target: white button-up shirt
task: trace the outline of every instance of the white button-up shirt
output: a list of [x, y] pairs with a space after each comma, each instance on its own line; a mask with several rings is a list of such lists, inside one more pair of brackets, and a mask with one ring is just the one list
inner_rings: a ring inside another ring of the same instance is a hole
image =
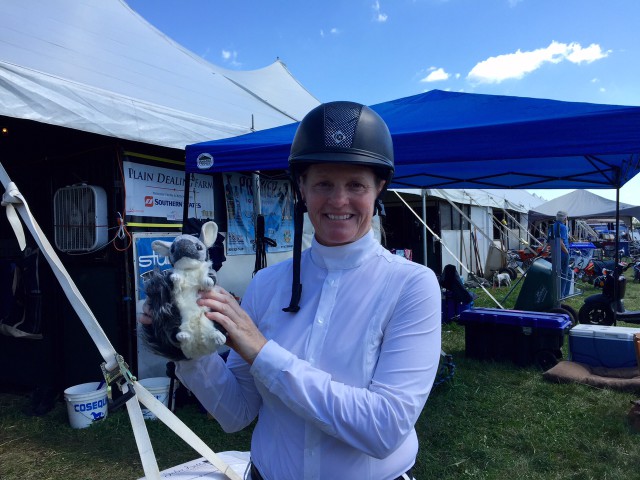
[[241, 304], [268, 340], [251, 367], [232, 351], [226, 365], [218, 355], [180, 362], [177, 371], [179, 377], [227, 431], [237, 431], [248, 425], [258, 416], [252, 437], [251, 458], [266, 480], [394, 479], [413, 465], [419, 447], [414, 426], [426, 401], [437, 372], [441, 348], [441, 297], [437, 278], [430, 269], [392, 254], [382, 247], [371, 231], [356, 242], [340, 247], [325, 247], [314, 241], [301, 257], [301, 281], [303, 285], [300, 311], [294, 314], [281, 311], [290, 304], [292, 260], [285, 261], [258, 272], [246, 292]]

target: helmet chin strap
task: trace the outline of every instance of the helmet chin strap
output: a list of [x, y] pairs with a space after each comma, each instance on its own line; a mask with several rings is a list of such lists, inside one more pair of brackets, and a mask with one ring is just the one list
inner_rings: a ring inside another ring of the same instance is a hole
[[295, 313], [300, 310], [299, 302], [301, 298], [302, 286], [300, 278], [302, 239], [304, 222], [304, 214], [306, 211], [306, 206], [301, 196], [297, 183], [294, 180], [293, 185], [295, 194], [294, 223], [294, 237], [293, 260], [292, 291], [290, 305], [282, 310], [285, 312]]

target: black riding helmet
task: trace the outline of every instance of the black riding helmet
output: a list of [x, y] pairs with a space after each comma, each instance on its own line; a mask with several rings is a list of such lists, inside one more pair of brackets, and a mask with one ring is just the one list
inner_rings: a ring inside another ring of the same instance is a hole
[[384, 216], [384, 210], [381, 199], [393, 176], [394, 170], [394, 159], [392, 139], [387, 125], [379, 115], [367, 106], [358, 103], [343, 101], [324, 103], [310, 111], [299, 124], [291, 146], [289, 161], [289, 168], [295, 196], [295, 222], [293, 279], [291, 303], [284, 311], [298, 312], [302, 286], [300, 282], [300, 262], [303, 221], [303, 216], [306, 208], [301, 198], [298, 183], [299, 177], [309, 165], [322, 163], [362, 165], [371, 167], [379, 178], [386, 180], [385, 186], [376, 200], [375, 210]]

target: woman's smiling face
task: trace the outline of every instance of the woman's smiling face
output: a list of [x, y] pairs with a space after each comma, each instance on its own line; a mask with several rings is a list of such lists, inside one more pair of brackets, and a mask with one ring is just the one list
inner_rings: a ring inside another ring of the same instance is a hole
[[327, 246], [335, 246], [347, 244], [356, 241], [369, 231], [373, 214], [375, 201], [384, 186], [384, 181], [380, 181], [375, 175], [372, 169], [364, 166], [341, 164], [312, 164], [301, 177], [299, 185], [302, 196], [306, 204], [310, 220], [315, 229], [315, 238], [321, 244]]

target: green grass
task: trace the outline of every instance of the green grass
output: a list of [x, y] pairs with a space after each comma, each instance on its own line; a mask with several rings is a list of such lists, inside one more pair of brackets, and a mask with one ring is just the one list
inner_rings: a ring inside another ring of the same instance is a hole
[[[89, 428], [78, 430], [69, 427], [66, 406], [60, 401], [51, 413], [41, 417], [30, 417], [21, 413], [29, 408], [29, 398], [24, 395], [0, 394], [0, 479], [66, 480], [81, 479], [136, 479], [144, 476], [126, 408], [108, 415], [107, 420], [94, 424]], [[187, 405], [177, 412], [178, 416], [215, 451], [239, 450], [244, 451], [249, 450], [250, 430], [232, 434], [225, 434], [214, 421], [201, 412], [195, 405]], [[201, 457], [161, 422], [156, 420], [146, 422], [160, 469], [164, 469]]]
[[[626, 420], [631, 401], [640, 398], [636, 395], [575, 384], [557, 384], [546, 382], [536, 367], [518, 367], [508, 362], [477, 361], [465, 358], [464, 327], [451, 323], [443, 326], [443, 349], [453, 356], [456, 367], [454, 377], [435, 387], [417, 424], [420, 446], [415, 472], [416, 479], [610, 479], [640, 479], [640, 435], [631, 430]], [[88, 429], [74, 430], [68, 426], [66, 407], [59, 401], [53, 411], [42, 417], [28, 417], [23, 412], [29, 408], [29, 398], [24, 393], [0, 393], [0, 480], [83, 479], [134, 479], [144, 476], [126, 412], [120, 411]], [[249, 450], [251, 429], [232, 435], [223, 433], [217, 424], [192, 405], [180, 409], [176, 414], [216, 451]], [[189, 461], [200, 456], [159, 421], [147, 421], [148, 427], [160, 469]], [[640, 285], [629, 280], [625, 302], [628, 309], [640, 309]], [[584, 295], [566, 301], [578, 311], [585, 296], [599, 291], [584, 283]], [[494, 306], [484, 293], [479, 290], [475, 306]], [[489, 290], [502, 302], [508, 288]], [[518, 294], [515, 290], [504, 302], [505, 306], [515, 302]]]

